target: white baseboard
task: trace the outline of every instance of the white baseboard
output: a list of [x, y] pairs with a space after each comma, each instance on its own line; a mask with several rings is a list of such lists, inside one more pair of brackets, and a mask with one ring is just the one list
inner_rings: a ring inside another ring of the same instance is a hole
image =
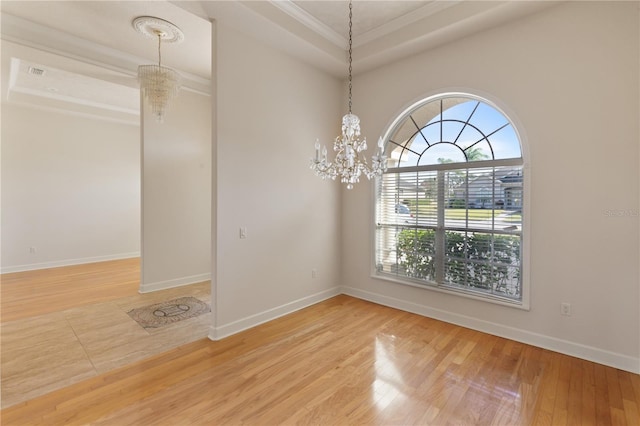
[[53, 268], [67, 266], [116, 260], [138, 257], [140, 257], [140, 252], [132, 252], [130, 253], [123, 253], [111, 255], [91, 257], [72, 259], [68, 259], [38, 263], [28, 264], [14, 266], [2, 267], [0, 270], [0, 274], [43, 269]]
[[216, 327], [212, 326], [209, 332], [209, 339], [214, 340], [220, 340], [229, 336], [254, 327], [264, 323], [294, 312], [335, 296], [341, 294], [339, 287], [334, 287], [329, 289], [285, 304], [241, 319], [234, 322]]
[[145, 293], [177, 287], [198, 283], [205, 281], [211, 280], [211, 273], [205, 273], [207, 274], [202, 274], [190, 276], [169, 280], [151, 283], [145, 283], [140, 285], [139, 293]]
[[640, 359], [573, 342], [512, 327], [442, 310], [351, 287], [341, 287], [342, 293], [354, 297], [431, 318], [479, 331], [561, 353], [616, 368], [634, 373], [640, 374]]

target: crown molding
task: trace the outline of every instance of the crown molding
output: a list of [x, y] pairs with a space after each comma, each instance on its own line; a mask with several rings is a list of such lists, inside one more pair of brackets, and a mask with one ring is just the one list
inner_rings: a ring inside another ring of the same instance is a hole
[[348, 42], [346, 38], [342, 36], [303, 9], [298, 6], [290, 0], [268, 0], [271, 4], [281, 10], [333, 44], [343, 49], [344, 49]]
[[34, 96], [24, 93], [15, 91], [11, 93], [9, 101], [11, 105], [43, 111], [57, 113], [65, 115], [75, 116], [123, 124], [139, 126], [140, 124], [139, 112], [136, 114], [126, 112], [116, 111], [112, 109], [106, 109], [80, 105], [74, 102], [70, 103], [43, 98], [42, 96]]
[[284, 52], [298, 59], [338, 78], [343, 78], [346, 67], [345, 45], [338, 46], [304, 25], [271, 1], [210, 1], [200, 2], [206, 15], [214, 18], [220, 27], [227, 27], [254, 38], [267, 45]]
[[[92, 42], [65, 33], [3, 12], [0, 38], [14, 43], [103, 68], [131, 77], [136, 78], [138, 65], [148, 63], [147, 59], [142, 58]], [[204, 95], [211, 95], [211, 81], [196, 75], [178, 69], [183, 79], [183, 88]]]
[[457, 1], [450, 6], [398, 28], [395, 32], [372, 40], [368, 43], [360, 46], [356, 52], [358, 60], [353, 62], [360, 72], [365, 71], [441, 46], [482, 31], [490, 29], [557, 5], [562, 2], [556, 1], [503, 1], [487, 2]]
[[[462, 2], [462, 0], [452, 0], [448, 1], [434, 1], [412, 12], [394, 19], [380, 26], [361, 34], [355, 34], [353, 37], [353, 47], [358, 47], [390, 34], [400, 29], [417, 21], [419, 21]], [[269, 2], [330, 42], [343, 49], [347, 46], [348, 40], [341, 35], [297, 5], [291, 0], [269, 0]]]
[[464, 0], [449, 0], [447, 1], [434, 1], [416, 10], [389, 21], [383, 25], [370, 30], [360, 35], [354, 36], [354, 47], [363, 46], [377, 39], [384, 37], [418, 21], [424, 20], [431, 16], [451, 7], [455, 6]]

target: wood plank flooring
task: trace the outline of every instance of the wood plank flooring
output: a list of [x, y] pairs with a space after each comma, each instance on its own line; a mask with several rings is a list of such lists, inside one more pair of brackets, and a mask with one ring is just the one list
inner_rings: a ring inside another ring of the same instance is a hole
[[0, 276], [1, 283], [0, 316], [2, 323], [90, 304], [108, 301], [137, 294], [140, 281], [140, 258], [131, 258], [102, 262], [4, 274]]
[[2, 275], [2, 317], [0, 358], [1, 374], [1, 404], [3, 408], [22, 402], [182, 345], [206, 337], [211, 323], [211, 313], [205, 314], [158, 328], [143, 328], [126, 313], [132, 309], [185, 296], [197, 297], [206, 303], [210, 303], [210, 283], [206, 282], [150, 293], [138, 294], [139, 259], [123, 260]]
[[358, 424], [405, 425], [530, 424], [545, 425], [640, 425], [640, 376], [545, 350], [345, 296], [339, 296], [217, 342], [203, 339], [2, 410], [0, 416], [3, 425], [63, 425], [85, 424], [108, 425], [257, 425], [302, 424], [337, 425]]

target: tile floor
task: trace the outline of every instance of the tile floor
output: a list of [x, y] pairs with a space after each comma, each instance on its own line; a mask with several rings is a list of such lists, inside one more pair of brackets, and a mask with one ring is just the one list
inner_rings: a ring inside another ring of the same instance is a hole
[[83, 306], [24, 319], [3, 323], [1, 327], [1, 407], [5, 408], [100, 374], [202, 338], [207, 337], [211, 321], [211, 312], [155, 329], [145, 329], [128, 316], [127, 312], [133, 309], [183, 296], [193, 296], [210, 304], [210, 282], [204, 282], [187, 286], [150, 293], [136, 295], [110, 301]]

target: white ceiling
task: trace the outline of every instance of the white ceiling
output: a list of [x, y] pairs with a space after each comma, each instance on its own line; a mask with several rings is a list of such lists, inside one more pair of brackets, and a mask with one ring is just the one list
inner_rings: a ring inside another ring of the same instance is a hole
[[[39, 92], [42, 96], [77, 99], [79, 103], [108, 104], [121, 112], [129, 108], [113, 101], [113, 92], [109, 86], [96, 84], [95, 90], [87, 91], [96, 100], [89, 102], [78, 95], [72, 84], [92, 84], [85, 77], [136, 88], [135, 74], [138, 64], [157, 62], [157, 45], [154, 40], [142, 36], [133, 29], [131, 21], [138, 16], [154, 16], [170, 21], [182, 29], [186, 39], [180, 44], [166, 44], [162, 46], [163, 64], [178, 69], [184, 77], [186, 89], [209, 93], [211, 69], [211, 19], [257, 37], [266, 43], [281, 49], [338, 77], [345, 77], [349, 9], [347, 1], [141, 1], [1, 1], [0, 3], [3, 65], [3, 102], [12, 92]], [[355, 74], [523, 16], [550, 6], [552, 2], [530, 1], [412, 1], [355, 0], [353, 6], [353, 65]], [[47, 78], [61, 77], [59, 82], [35, 80], [24, 74], [29, 65], [51, 69]], [[21, 66], [8, 67], [13, 57]], [[86, 70], [89, 65], [107, 71]]]
[[[416, 0], [408, 1], [397, 1], [380, 0], [376, 1], [356, 1], [353, 5], [353, 21], [352, 34], [362, 38], [367, 33], [382, 29], [392, 21], [402, 19], [407, 22], [419, 19], [424, 10], [432, 9], [437, 5], [437, 1], [420, 1]], [[281, 7], [297, 8], [302, 9], [302, 13], [308, 14], [311, 18], [315, 19], [346, 40], [348, 36], [348, 23], [349, 9], [348, 2], [336, 1], [292, 1], [290, 2], [281, 2]], [[439, 3], [444, 7], [455, 5], [454, 1]]]

